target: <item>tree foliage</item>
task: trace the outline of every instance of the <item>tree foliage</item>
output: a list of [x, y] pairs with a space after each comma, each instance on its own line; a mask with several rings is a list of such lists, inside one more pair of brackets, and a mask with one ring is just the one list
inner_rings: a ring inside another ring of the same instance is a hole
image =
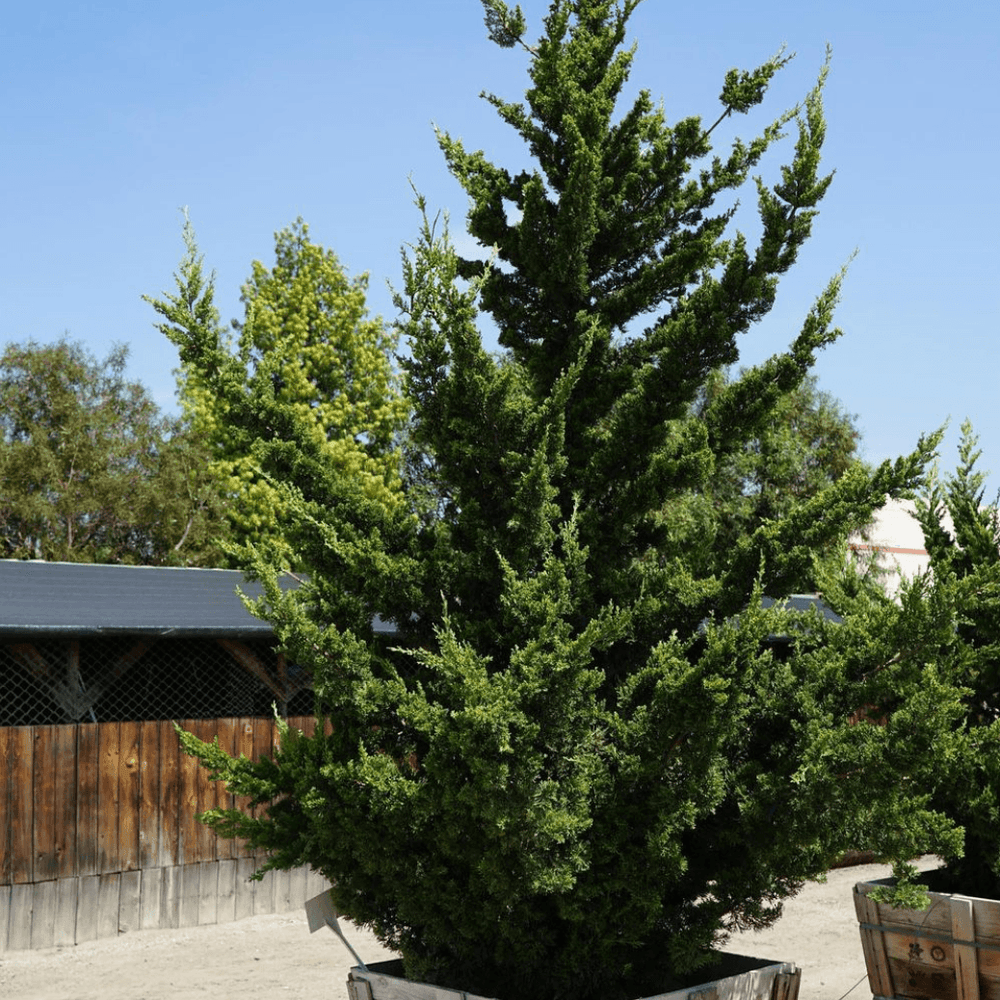
[[937, 601], [950, 601], [960, 614], [954, 632], [942, 647], [940, 659], [948, 663], [965, 686], [963, 704], [964, 741], [959, 755], [935, 775], [934, 805], [965, 829], [964, 851], [947, 859], [958, 891], [1000, 899], [1000, 737], [1000, 514], [996, 503], [984, 504], [984, 474], [976, 467], [981, 455], [971, 423], [963, 423], [957, 471], [941, 480], [934, 478], [916, 506], [930, 560], [929, 570], [923, 582]]
[[[840, 625], [762, 605], [763, 595], [784, 596], [812, 571], [814, 556], [891, 497], [918, 486], [937, 439], [922, 440], [913, 454], [871, 470], [855, 462], [742, 519], [729, 500], [706, 514], [707, 555], [694, 558], [691, 531], [679, 531], [670, 513], [725, 487], [730, 498], [749, 488], [747, 453], [784, 422], [820, 350], [840, 334], [831, 323], [841, 277], [822, 290], [787, 351], [720, 384], [715, 372], [738, 361], [737, 340], [771, 309], [780, 277], [793, 265], [830, 180], [819, 172], [825, 71], [799, 107], [768, 122], [755, 138], [713, 155], [711, 126], [695, 115], [670, 125], [647, 91], [618, 111], [635, 50], [623, 47], [633, 2], [554, 0], [532, 54], [525, 102], [485, 98], [526, 143], [536, 166], [514, 174], [441, 131], [444, 159], [469, 196], [468, 231], [494, 255], [464, 260], [428, 213], [407, 253], [398, 304], [410, 354], [403, 364], [413, 414], [408, 447], [434, 503], [374, 504], [358, 481], [327, 464], [302, 415], [281, 401], [269, 380], [249, 385], [208, 326], [171, 327], [186, 363], [224, 399], [296, 523], [291, 543], [312, 572], [296, 593], [282, 593], [273, 561], [252, 561], [267, 594], [256, 611], [269, 617], [290, 654], [313, 671], [318, 713], [334, 725], [310, 739], [287, 730], [274, 760], [250, 765], [184, 734], [183, 743], [236, 791], [270, 807], [258, 818], [217, 810], [204, 818], [219, 830], [270, 850], [269, 867], [310, 863], [330, 878], [337, 907], [403, 953], [408, 974], [488, 995], [586, 998], [663, 992], [677, 974], [706, 963], [729, 929], [766, 926], [785, 899], [846, 849], [864, 845], [885, 854], [955, 845], [955, 833], [920, 794], [937, 740], [961, 711], [955, 691], [925, 660], [955, 625], [951, 607], [922, 601], [867, 606]], [[753, 111], [787, 59], [775, 58], [754, 70], [727, 74], [719, 119]], [[762, 234], [753, 246], [718, 200], [753, 185]], [[501, 47], [523, 44], [524, 14], [485, 0], [488, 30]], [[750, 176], [789, 126], [797, 134], [775, 184]], [[892, 704], [886, 726], [856, 724], [859, 706]], [[481, 312], [497, 325], [502, 352], [490, 353], [480, 335]], [[399, 627], [391, 649], [372, 630], [375, 614]], [[773, 635], [789, 637], [783, 654], [773, 650]]]
[[[242, 291], [245, 319], [233, 323], [239, 335], [234, 345], [222, 330], [214, 303], [214, 278], [205, 276], [190, 220], [185, 219], [184, 236], [186, 252], [176, 279], [176, 292], [161, 299], [146, 298], [165, 320], [158, 328], [174, 339], [197, 327], [207, 332], [229, 355], [231, 376], [242, 380], [244, 395], [265, 389], [279, 406], [294, 414], [303, 433], [308, 433], [337, 474], [354, 479], [368, 497], [391, 506], [401, 504], [399, 434], [408, 414], [392, 369], [393, 336], [380, 319], [366, 315], [366, 276], [349, 279], [334, 253], [312, 242], [303, 220], [275, 234], [275, 264], [269, 268], [257, 260]], [[198, 371], [187, 365], [181, 370], [180, 396], [193, 426], [211, 445], [213, 460], [211, 467], [230, 503], [227, 510], [235, 544], [266, 545], [287, 562], [292, 554], [282, 539], [285, 505], [280, 486], [268, 482], [254, 431], [247, 432], [227, 396], [216, 394]]]
[[206, 455], [196, 435], [183, 422], [162, 417], [144, 386], [124, 378], [128, 348], [119, 344], [102, 362], [95, 359], [82, 345], [63, 339], [53, 344], [9, 344], [0, 358], [0, 519], [5, 557], [74, 561], [202, 564], [220, 557], [212, 527], [221, 503], [202, 472]]

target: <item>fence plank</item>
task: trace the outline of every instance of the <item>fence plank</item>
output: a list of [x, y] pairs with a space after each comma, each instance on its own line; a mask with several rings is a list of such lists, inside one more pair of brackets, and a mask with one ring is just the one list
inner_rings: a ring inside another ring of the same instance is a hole
[[76, 928], [79, 888], [79, 879], [75, 877], [59, 879], [56, 884], [57, 888], [56, 914], [54, 923], [53, 944], [57, 947], [73, 946], [76, 942]]
[[218, 921], [219, 864], [215, 861], [204, 861], [199, 864], [199, 888], [198, 925], [215, 925]]
[[11, 861], [10, 865], [11, 881], [16, 884], [33, 882], [33, 836], [34, 814], [33, 789], [34, 778], [33, 767], [33, 727], [12, 727], [9, 731], [8, 752], [10, 760], [9, 773], [9, 815]]
[[[179, 828], [180, 810], [179, 741], [172, 722], [166, 721], [160, 723], [159, 767], [160, 779], [160, 867], [174, 867], [179, 863], [180, 845], [180, 832]], [[163, 926], [177, 927], [176, 923]]]
[[257, 884], [249, 879], [255, 870], [255, 859], [248, 857], [237, 858], [236, 867], [235, 900], [234, 905], [234, 919], [239, 920], [252, 916], [254, 912], [254, 898]]
[[[236, 736], [236, 756], [241, 756], [252, 760], [254, 756], [254, 734], [257, 720], [250, 718], [239, 718]], [[245, 840], [241, 838], [234, 841], [234, 849], [238, 858], [253, 857], [253, 852], [248, 848]], [[247, 813], [252, 813], [248, 796], [234, 796], [233, 807]]]
[[31, 946], [31, 920], [35, 886], [30, 883], [15, 883], [11, 887], [8, 941], [8, 947], [9, 951], [28, 950]]
[[0, 884], [0, 956], [4, 955], [8, 948], [8, 933], [10, 921], [11, 895], [11, 886], [8, 884]]
[[[197, 864], [199, 843], [199, 825], [195, 818], [198, 806], [198, 760], [180, 751], [178, 759], [179, 787], [179, 802], [180, 812], [177, 825], [178, 833], [178, 863], [184, 865]], [[189, 732], [194, 732], [196, 720], [184, 720], [179, 723], [183, 729]], [[181, 926], [193, 926], [188, 923]]]
[[138, 869], [121, 872], [119, 895], [117, 933], [124, 933], [131, 932], [140, 929], [141, 883], [141, 873]]
[[158, 869], [162, 863], [160, 855], [161, 820], [160, 781], [160, 722], [144, 721], [140, 726], [139, 808], [138, 816], [139, 866], [141, 870]]
[[98, 875], [96, 918], [95, 923], [97, 940], [117, 936], [118, 930], [121, 876], [117, 871]]
[[98, 873], [102, 875], [120, 871], [119, 856], [119, 782], [120, 748], [118, 723], [103, 723], [98, 726], [98, 789], [97, 802], [98, 824], [97, 836], [98, 852]]
[[[275, 738], [273, 720], [265, 719], [255, 719], [254, 732], [253, 760], [259, 760], [265, 757], [273, 757], [273, 742]], [[253, 808], [252, 812], [255, 818], [265, 816], [267, 809], [267, 804], [262, 804]], [[259, 848], [252, 854], [262, 862], [266, 857], [266, 851], [262, 848]], [[263, 883], [258, 883], [258, 892]], [[264, 912], [273, 912], [273, 910], [261, 911]]]
[[30, 945], [32, 949], [48, 948], [53, 946], [57, 899], [57, 884], [55, 880], [49, 880], [34, 883], [34, 893], [32, 907], [30, 938]]
[[76, 851], [76, 872], [80, 877], [97, 875], [99, 871], [98, 849], [99, 843], [98, 789], [99, 785], [99, 726], [95, 724], [81, 724], [77, 729], [77, 786], [76, 819], [77, 838]]
[[98, 911], [101, 876], [96, 875], [80, 876], [78, 888], [78, 901], [76, 925], [76, 944], [98, 939], [98, 922], [97, 917]]
[[178, 926], [184, 928], [197, 926], [200, 901], [200, 865], [197, 863], [179, 866], [179, 889]]
[[237, 873], [237, 861], [233, 859], [223, 859], [218, 862], [217, 919], [219, 924], [235, 920], [236, 877]]
[[136, 721], [121, 721], [119, 729], [118, 784], [118, 871], [136, 871], [139, 867], [140, 758], [139, 725]]
[[78, 725], [61, 725], [56, 728], [54, 751], [55, 779], [55, 813], [56, 827], [54, 844], [57, 862], [56, 876], [62, 881], [74, 878], [78, 875], [77, 842], [78, 788]]
[[156, 867], [151, 868], [147, 867], [142, 870], [141, 877], [140, 929], [152, 929], [161, 927], [162, 911], [162, 894], [164, 869]]
[[[219, 746], [231, 756], [236, 754], [238, 720], [234, 718], [217, 719], [217, 733]], [[218, 859], [223, 860], [236, 858], [238, 853], [236, 842], [231, 838], [216, 837], [215, 852]], [[218, 782], [216, 788], [216, 805], [223, 809], [232, 809], [234, 805], [234, 796], [228, 793], [224, 783]]]
[[[7, 886], [12, 882], [11, 872], [12, 860], [10, 839], [11, 825], [7, 817], [11, 816], [10, 807], [10, 779], [9, 770], [11, 757], [10, 744], [12, 729], [8, 727], [0, 727], [0, 816], [5, 817], [0, 824], [0, 887]], [[0, 954], [6, 947], [6, 923], [0, 923]], [[6, 898], [9, 905], [9, 892], [6, 892]]]
[[180, 893], [181, 881], [180, 876], [181, 868], [177, 866], [170, 866], [162, 869], [160, 924], [160, 928], [176, 928], [180, 926], [179, 912], [180, 908]]
[[56, 854], [56, 785], [55, 738], [56, 725], [35, 726], [33, 731], [34, 775], [33, 801], [34, 805], [33, 840], [33, 860], [32, 881], [40, 883], [56, 879], [58, 872], [58, 864]]
[[[196, 774], [197, 795], [195, 812], [198, 814], [215, 808], [217, 804], [217, 782], [209, 781], [209, 773], [199, 762]], [[216, 861], [216, 842], [218, 838], [211, 828], [197, 821], [197, 862]], [[192, 730], [197, 737], [205, 742], [211, 742], [218, 734], [217, 719], [196, 720]]]

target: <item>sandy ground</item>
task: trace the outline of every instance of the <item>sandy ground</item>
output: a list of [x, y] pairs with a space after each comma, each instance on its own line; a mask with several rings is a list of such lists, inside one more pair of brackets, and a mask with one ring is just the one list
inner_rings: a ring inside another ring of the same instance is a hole
[[[0, 958], [0, 997], [21, 1000], [241, 1000], [266, 997], [294, 1000], [347, 1000], [346, 978], [353, 961], [341, 941], [325, 928], [310, 935], [304, 913], [255, 917], [234, 923], [181, 930], [143, 931], [69, 948], [8, 953]], [[825, 883], [812, 883], [786, 905], [782, 918], [768, 931], [734, 937], [727, 948], [732, 952], [794, 963], [803, 969], [800, 1000], [866, 1000], [870, 997], [851, 891], [854, 883], [888, 874], [884, 866], [865, 865], [832, 871]], [[369, 934], [345, 924], [344, 931], [364, 962], [391, 957]], [[933, 867], [937, 862], [929, 857], [920, 867]]]

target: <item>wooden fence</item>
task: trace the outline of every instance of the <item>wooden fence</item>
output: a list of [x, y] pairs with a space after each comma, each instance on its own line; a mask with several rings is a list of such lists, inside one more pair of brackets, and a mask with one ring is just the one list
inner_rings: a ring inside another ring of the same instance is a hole
[[[196, 813], [215, 806], [246, 805], [227, 794], [223, 783], [209, 781], [203, 768], [182, 752], [172, 722], [152, 721], [0, 728], [0, 951], [65, 945], [146, 927], [182, 927], [295, 908], [327, 885], [322, 878], [305, 870], [269, 873], [263, 882], [247, 881], [260, 860], [241, 842], [220, 838], [194, 819]], [[273, 718], [182, 720], [181, 725], [206, 741], [218, 737], [223, 748], [255, 759], [269, 753], [278, 740]], [[311, 733], [313, 718], [288, 718], [291, 725]]]

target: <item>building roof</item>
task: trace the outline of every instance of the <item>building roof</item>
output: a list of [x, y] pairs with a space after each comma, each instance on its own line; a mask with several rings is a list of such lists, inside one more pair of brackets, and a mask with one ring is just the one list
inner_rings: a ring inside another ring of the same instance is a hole
[[0, 636], [54, 634], [66, 637], [124, 634], [188, 637], [203, 636], [270, 637], [271, 624], [253, 617], [243, 605], [236, 588], [255, 598], [263, 592], [259, 584], [248, 582], [238, 570], [87, 564], [38, 561], [0, 560]]

